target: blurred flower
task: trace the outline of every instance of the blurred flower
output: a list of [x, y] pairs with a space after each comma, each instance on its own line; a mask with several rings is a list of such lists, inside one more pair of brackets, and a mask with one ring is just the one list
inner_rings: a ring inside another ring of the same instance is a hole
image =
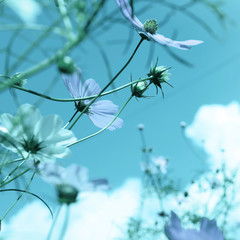
[[187, 124], [186, 122], [182, 121], [180, 123], [180, 127], [184, 129], [186, 128]]
[[160, 169], [163, 174], [166, 174], [167, 170], [166, 170], [168, 163], [168, 159], [163, 157], [164, 156], [160, 156], [156, 157], [153, 157], [152, 160], [155, 165], [158, 169]]
[[158, 29], [157, 22], [154, 20], [147, 20], [143, 25], [136, 16], [132, 14], [132, 10], [128, 0], [115, 0], [123, 15], [133, 26], [139, 33], [141, 37], [142, 37], [148, 40], [152, 40], [159, 43], [163, 45], [169, 46], [177, 48], [184, 50], [186, 50], [190, 49], [192, 45], [197, 45], [203, 42], [204, 41], [195, 40], [179, 41], [175, 41], [171, 39], [167, 38], [162, 35], [156, 33]]
[[160, 169], [160, 171], [161, 173], [166, 174], [167, 170], [166, 170], [168, 163], [168, 159], [165, 158], [161, 156], [157, 157], [153, 157], [151, 162], [143, 162], [141, 163], [141, 167], [142, 171], [147, 172], [151, 174], [158, 174]]
[[15, 116], [5, 113], [0, 116], [1, 129], [0, 134], [0, 144], [4, 147], [12, 151], [21, 155], [25, 158], [31, 158], [35, 160], [35, 162], [52, 161], [56, 158], [62, 158], [70, 154], [70, 150], [64, 147], [68, 144], [76, 140], [72, 132], [63, 128], [63, 123], [59, 116], [55, 115], [50, 115], [43, 118], [40, 113], [40, 112], [36, 107], [29, 104], [25, 104], [20, 106]]
[[[73, 98], [79, 98], [97, 95], [101, 90], [100, 86], [96, 83], [94, 79], [89, 79], [82, 83], [82, 75], [79, 69], [72, 74], [61, 74], [65, 85], [69, 91]], [[85, 112], [90, 119], [96, 127], [103, 128], [113, 120], [115, 116], [114, 116], [118, 111], [118, 106], [114, 104], [109, 100], [102, 100], [100, 101], [96, 101], [88, 108], [86, 112]], [[75, 107], [76, 105], [77, 110], [81, 112], [92, 100], [82, 100], [75, 103]], [[123, 125], [123, 119], [117, 118], [108, 128], [109, 130], [113, 130], [117, 128], [121, 128]]]
[[218, 229], [217, 225], [215, 220], [210, 220], [206, 218], [202, 218], [200, 225], [200, 231], [198, 231], [194, 229], [184, 229], [181, 224], [181, 222], [178, 216], [173, 212], [171, 212], [170, 223], [165, 225], [165, 232], [169, 240], [224, 240], [222, 232]]
[[58, 198], [61, 203], [66, 203], [68, 204], [76, 201], [77, 194], [81, 191], [85, 191], [99, 189], [103, 189], [105, 190], [109, 188], [108, 181], [105, 179], [98, 179], [90, 181], [88, 179], [88, 169], [75, 164], [73, 164], [66, 168], [60, 166], [54, 163], [45, 163], [39, 165], [37, 169], [40, 174], [44, 180], [57, 186]]
[[145, 130], [144, 129], [144, 124], [138, 124], [138, 129], [141, 131]]
[[33, 0], [20, 0], [22, 1], [16, 0], [6, 0], [5, 3], [6, 4], [14, 11], [15, 11], [18, 16], [26, 23], [31, 23], [36, 21], [37, 16], [41, 13], [41, 9], [40, 5], [37, 1]]

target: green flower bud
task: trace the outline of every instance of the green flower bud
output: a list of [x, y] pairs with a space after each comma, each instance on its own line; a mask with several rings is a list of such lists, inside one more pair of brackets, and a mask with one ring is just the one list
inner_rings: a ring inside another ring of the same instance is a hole
[[79, 192], [76, 188], [70, 185], [66, 184], [61, 184], [57, 186], [58, 200], [60, 203], [65, 204], [70, 204], [76, 202], [76, 199]]
[[158, 28], [157, 21], [155, 20], [147, 20], [144, 24], [144, 30], [145, 28], [146, 32], [152, 33], [150, 34], [156, 34], [157, 30], [158, 32]]
[[58, 68], [60, 72], [64, 73], [73, 74], [71, 73], [75, 72], [76, 69], [73, 61], [71, 57], [67, 56], [64, 57], [60, 60], [58, 62]]
[[162, 94], [164, 98], [164, 92], [163, 94], [161, 83], [165, 83], [173, 87], [172, 85], [167, 82], [169, 80], [169, 76], [172, 75], [167, 71], [170, 69], [163, 66], [158, 66], [157, 68], [157, 61], [154, 67], [151, 67], [150, 72], [146, 75], [151, 78], [150, 81], [150, 83], [153, 83], [156, 87], [157, 92], [158, 90], [157, 86], [158, 87], [159, 87], [162, 93]]
[[149, 84], [147, 80], [139, 82], [138, 82], [131, 85], [131, 87], [132, 95], [136, 97], [143, 97], [143, 94], [148, 87]]

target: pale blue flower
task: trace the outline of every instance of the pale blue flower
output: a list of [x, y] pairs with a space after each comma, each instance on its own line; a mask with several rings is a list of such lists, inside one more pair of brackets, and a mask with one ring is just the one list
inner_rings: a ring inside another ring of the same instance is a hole
[[69, 185], [75, 188], [80, 192], [81, 191], [85, 191], [97, 189], [107, 189], [109, 188], [108, 181], [105, 179], [101, 179], [89, 180], [89, 176], [88, 169], [85, 167], [76, 164], [72, 164], [66, 168], [63, 167], [55, 163], [49, 162], [41, 164], [36, 168], [43, 179], [44, 180], [54, 185]]
[[169, 240], [224, 240], [223, 234], [222, 233], [218, 228], [215, 220], [210, 220], [206, 218], [202, 218], [200, 225], [200, 231], [198, 231], [194, 229], [184, 229], [181, 224], [181, 222], [178, 216], [173, 212], [171, 212], [170, 223], [166, 224], [165, 227], [165, 232]]
[[105, 190], [109, 189], [108, 181], [105, 179], [88, 180], [88, 169], [79, 165], [73, 164], [66, 168], [60, 166], [54, 163], [45, 163], [37, 166], [37, 170], [43, 179], [48, 182], [55, 185], [57, 190], [58, 196], [58, 202], [65, 204], [70, 204], [76, 202], [77, 198], [79, 192], [84, 191], [94, 190], [98, 189]]
[[203, 42], [204, 41], [196, 40], [176, 41], [173, 40], [165, 37], [162, 35], [155, 33], [159, 29], [155, 20], [149, 20], [144, 23], [146, 24], [142, 24], [138, 18], [134, 15], [132, 13], [132, 9], [128, 1], [129, 0], [115, 0], [123, 15], [133, 26], [139, 33], [142, 37], [148, 40], [152, 40], [163, 45], [169, 46], [177, 48], [184, 50], [187, 50], [191, 48], [191, 46], [197, 45]]
[[63, 123], [59, 116], [55, 115], [49, 115], [43, 118], [40, 112], [35, 106], [29, 104], [25, 104], [20, 106], [15, 116], [5, 113], [0, 116], [0, 122], [1, 126], [0, 133], [0, 144], [4, 147], [26, 158], [33, 159], [37, 162], [53, 161], [57, 158], [62, 158], [70, 155], [70, 150], [67, 148], [65, 146], [75, 141], [76, 139], [71, 131], [63, 128]]
[[[71, 74], [61, 74], [65, 85], [73, 98], [79, 98], [91, 96], [99, 94], [101, 90], [100, 86], [96, 83], [94, 79], [89, 79], [82, 83], [82, 78], [81, 71], [78, 69], [77, 71]], [[85, 112], [90, 119], [96, 127], [103, 128], [113, 120], [118, 111], [118, 106], [114, 104], [109, 100], [104, 100], [98, 101], [96, 100], [89, 108], [86, 112]], [[123, 119], [117, 118], [108, 128], [109, 130], [113, 130], [117, 128], [121, 128], [123, 125]], [[82, 100], [75, 103], [77, 110], [81, 112], [85, 107], [87, 105], [90, 103], [91, 99], [89, 100]]]

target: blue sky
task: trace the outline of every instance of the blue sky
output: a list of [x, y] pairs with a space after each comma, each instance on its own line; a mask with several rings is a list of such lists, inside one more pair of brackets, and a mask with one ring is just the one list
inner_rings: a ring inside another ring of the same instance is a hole
[[[115, 82], [116, 87], [126, 83], [130, 80], [131, 73], [134, 80], [140, 77], [145, 77], [149, 70], [152, 61], [153, 65], [158, 57], [158, 63], [171, 68], [170, 82], [175, 88], [164, 85], [165, 99], [160, 95], [131, 101], [121, 116], [124, 121], [124, 127], [111, 132], [107, 130], [96, 137], [72, 147], [72, 157], [59, 161], [65, 165], [75, 162], [88, 167], [92, 178], [107, 177], [113, 187], [119, 187], [128, 177], [140, 177], [141, 143], [137, 126], [140, 122], [145, 125], [145, 134], [148, 146], [153, 148], [153, 156], [163, 155], [170, 158], [170, 165], [176, 179], [186, 184], [198, 169], [207, 169], [207, 164], [204, 154], [199, 150], [202, 158], [196, 157], [184, 140], [179, 123], [184, 120], [189, 124], [193, 121], [195, 114], [202, 105], [217, 104], [228, 104], [234, 101], [239, 101], [239, 89], [238, 72], [240, 60], [240, 51], [237, 46], [240, 38], [239, 16], [240, 2], [235, 0], [225, 2], [221, 9], [229, 18], [225, 27], [220, 25], [213, 13], [201, 4], [197, 4], [191, 11], [206, 21], [216, 34], [217, 38], [212, 37], [203, 28], [180, 12], [176, 13], [172, 19], [165, 25], [161, 26], [158, 32], [168, 37], [176, 33], [176, 40], [194, 39], [203, 40], [203, 44], [194, 47], [188, 51], [183, 51], [176, 49], [171, 50], [195, 66], [190, 68], [171, 58], [162, 46], [149, 42], [144, 42], [131, 63]], [[110, 30], [104, 28], [99, 32], [94, 33], [91, 37], [97, 40], [105, 50], [110, 62], [112, 74], [116, 73], [125, 63], [139, 40], [139, 36], [122, 17], [121, 13], [117, 10], [116, 15], [118, 20]], [[102, 87], [108, 82], [108, 75], [102, 59], [97, 49], [91, 41], [86, 39], [84, 43], [72, 51], [71, 55], [78, 66], [82, 69], [84, 78], [94, 78]], [[46, 100], [39, 106], [43, 115], [52, 114], [59, 114], [66, 123], [74, 112], [73, 103], [57, 103]], [[45, 71], [28, 79], [26, 87], [41, 92], [45, 90], [57, 73], [55, 65]], [[169, 8], [156, 3], [153, 8], [147, 8], [138, 15], [139, 19], [143, 22], [148, 19], [154, 18], [161, 22]], [[84, 137], [98, 130], [92, 124], [86, 116], [72, 129], [78, 138]], [[0, 112], [16, 113], [17, 105], [7, 90], [0, 95], [1, 101]], [[70, 96], [59, 75], [49, 94], [54, 97], [66, 98]], [[129, 89], [124, 90], [104, 99], [110, 99], [117, 105], [122, 106], [130, 94]], [[63, 42], [55, 36], [44, 41], [43, 47], [47, 50], [60, 47]], [[27, 93], [17, 92], [20, 103], [35, 103], [38, 98]], [[22, 46], [26, 46], [26, 42], [20, 38], [15, 41], [13, 49], [19, 54], [22, 50]], [[10, 34], [5, 31], [0, 31], [1, 37], [1, 48], [5, 47], [9, 40]], [[37, 23], [49, 24], [49, 20], [41, 14], [37, 19]], [[43, 54], [35, 50], [31, 57], [37, 60], [43, 59]], [[146, 5], [146, 1], [136, 1], [136, 12]], [[117, 8], [114, 1], [109, 1], [106, 12]], [[0, 53], [0, 68], [3, 72], [5, 58], [4, 54]], [[26, 31], [22, 34], [29, 38], [35, 38], [35, 32]], [[155, 89], [146, 91], [146, 95], [155, 96]], [[16, 71], [22, 71], [30, 65], [22, 64]], [[149, 50], [154, 46], [153, 55], [149, 63]], [[45, 186], [39, 179], [34, 185]], [[130, 44], [126, 45], [129, 34], [131, 38]], [[39, 194], [43, 193], [44, 189], [38, 187]], [[51, 6], [51, 11], [56, 11], [55, 6]], [[113, 44], [114, 40], [121, 40], [120, 42]], [[16, 73], [11, 71], [10, 75]], [[57, 13], [53, 12], [53, 16]]]

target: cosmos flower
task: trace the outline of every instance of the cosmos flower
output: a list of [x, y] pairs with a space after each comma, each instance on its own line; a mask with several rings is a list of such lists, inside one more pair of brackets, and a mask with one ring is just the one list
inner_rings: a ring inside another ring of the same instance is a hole
[[173, 212], [171, 212], [170, 223], [165, 225], [165, 232], [169, 240], [224, 240], [223, 234], [222, 233], [218, 228], [215, 220], [210, 220], [206, 218], [202, 218], [200, 225], [200, 231], [198, 231], [194, 229], [184, 229], [181, 224], [181, 222], [178, 216]]
[[62, 158], [70, 154], [70, 150], [64, 146], [76, 140], [72, 132], [63, 128], [63, 123], [59, 116], [55, 115], [51, 115], [44, 117], [41, 116], [40, 111], [36, 107], [29, 104], [25, 104], [20, 106], [15, 116], [5, 113], [0, 116], [1, 131], [0, 132], [0, 144], [4, 147], [16, 153], [21, 155], [22, 157], [32, 159], [36, 162], [54, 161], [56, 157], [58, 158]]
[[87, 191], [91, 190], [100, 189], [105, 190], [109, 188], [108, 181], [105, 179], [88, 180], [88, 169], [84, 167], [74, 164], [70, 165], [69, 167], [65, 168], [54, 163], [48, 163], [50, 162], [38, 165], [37, 169], [42, 178], [46, 181], [57, 186], [58, 198], [61, 203], [65, 203], [69, 204], [76, 201], [77, 196], [80, 191]]
[[[73, 98], [79, 98], [91, 96], [99, 94], [101, 90], [100, 86], [96, 83], [94, 79], [89, 79], [82, 83], [82, 78], [81, 71], [78, 69], [77, 71], [71, 74], [61, 74], [65, 85]], [[113, 120], [115, 116], [114, 116], [118, 111], [118, 106], [114, 104], [109, 100], [103, 100], [99, 101], [95, 101], [89, 108], [86, 112], [85, 112], [96, 127], [103, 128]], [[117, 128], [121, 128], [123, 125], [123, 119], [117, 118], [108, 128], [109, 130], [113, 130]], [[90, 103], [91, 99], [89, 100], [82, 100], [75, 103], [77, 110], [81, 112], [85, 107], [87, 105]]]
[[192, 45], [197, 45], [203, 42], [204, 41], [195, 40], [177, 41], [167, 38], [162, 35], [156, 33], [158, 29], [157, 23], [156, 20], [147, 20], [143, 25], [136, 16], [132, 14], [132, 9], [128, 1], [129, 0], [115, 0], [123, 15], [133, 26], [139, 33], [142, 37], [148, 40], [152, 40], [163, 45], [169, 46], [177, 48], [184, 50], [186, 50], [190, 49]]

